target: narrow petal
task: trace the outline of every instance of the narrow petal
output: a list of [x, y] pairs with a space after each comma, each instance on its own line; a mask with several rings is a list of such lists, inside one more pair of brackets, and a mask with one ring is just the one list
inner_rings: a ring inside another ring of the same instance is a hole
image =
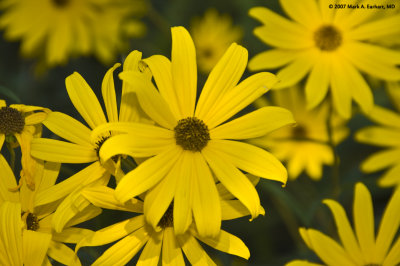
[[172, 166], [180, 156], [182, 152], [180, 148], [174, 147], [147, 160], [141, 164], [135, 169], [125, 175], [117, 186], [116, 191], [116, 198], [122, 202], [124, 202], [144, 192], [159, 182], [170, 170]]
[[70, 243], [76, 244], [77, 243], [82, 240], [85, 236], [92, 234], [93, 234], [93, 231], [88, 229], [82, 228], [71, 227], [69, 228], [65, 228], [62, 232], [58, 233], [53, 233], [52, 240], [57, 242]]
[[100, 104], [96, 96], [92, 90], [87, 83], [79, 73], [75, 72], [73, 74], [67, 77], [65, 81], [68, 94], [70, 98], [76, 109], [92, 129], [99, 125], [107, 122]]
[[[216, 186], [221, 200], [230, 200], [235, 199], [235, 196], [230, 193], [222, 183], [217, 183]], [[255, 186], [259, 183], [260, 179], [261, 178], [250, 174], [245, 174], [245, 175], [253, 185], [254, 186]]]
[[378, 185], [384, 187], [390, 187], [400, 185], [400, 164], [399, 164], [395, 166], [394, 166], [384, 173], [378, 181]]
[[45, 162], [41, 181], [38, 185], [38, 187], [36, 191], [36, 196], [34, 197], [37, 197], [38, 193], [46, 189], [47, 189], [55, 184], [60, 170], [61, 164], [59, 163], [49, 162]]
[[184, 259], [183, 256], [180, 246], [178, 244], [172, 227], [166, 227], [164, 233], [162, 249], [162, 265], [185, 265]]
[[368, 173], [380, 170], [399, 163], [400, 149], [388, 149], [390, 150], [386, 150], [379, 152], [378, 152], [368, 157], [361, 165], [361, 170], [364, 172]]
[[86, 163], [95, 161], [98, 159], [95, 151], [93, 147], [85, 146], [80, 145], [57, 140], [42, 138], [32, 139], [31, 150], [31, 155], [36, 158], [43, 160], [54, 162], [71, 163]]
[[400, 261], [400, 236], [395, 242], [383, 262], [382, 265], [398, 265]]
[[249, 259], [250, 255], [250, 252], [246, 245], [237, 237], [221, 229], [219, 236], [215, 238], [200, 237], [193, 229], [192, 233], [197, 238], [206, 244], [216, 249], [224, 252], [230, 254], [234, 255], [239, 256], [245, 259]]
[[322, 266], [324, 265], [310, 262], [303, 260], [295, 260], [285, 264], [285, 266]]
[[328, 265], [356, 265], [350, 258], [346, 253], [341, 246], [329, 237], [322, 233], [316, 230], [312, 229], [308, 229], [307, 232], [314, 251], [319, 257], [322, 261]]
[[128, 82], [131, 86], [135, 86], [135, 91], [139, 101], [141, 107], [148, 116], [154, 121], [165, 128], [172, 129], [175, 127], [177, 122], [166, 101], [159, 93], [156, 89], [153, 84], [142, 75], [132, 71], [125, 71], [119, 74], [119, 76], [124, 82]]
[[256, 71], [268, 69], [274, 69], [285, 65], [293, 61], [298, 55], [298, 51], [294, 50], [272, 49], [265, 51], [260, 53], [254, 56], [249, 62], [248, 67], [250, 71]]
[[36, 112], [38, 113], [33, 113], [25, 117], [25, 125], [34, 125], [42, 123], [46, 118], [47, 118], [48, 114], [44, 112]]
[[205, 118], [201, 117], [210, 130], [213, 128], [224, 122], [250, 104], [265, 93], [276, 84], [278, 80], [274, 74], [264, 72], [255, 74], [243, 81], [231, 90], [222, 96], [219, 102], [215, 105], [213, 109], [209, 111], [209, 117]]
[[58, 242], [52, 241], [51, 242], [48, 251], [47, 255], [53, 259], [65, 265], [81, 265], [78, 258], [72, 249], [71, 249], [66, 245]]
[[332, 60], [332, 71], [330, 85], [331, 83], [331, 92], [333, 104], [335, 108], [339, 115], [346, 119], [351, 117], [351, 105], [352, 97], [351, 92], [353, 84], [354, 85], [350, 78], [348, 77], [346, 72], [342, 69], [342, 61], [336, 60]]
[[236, 167], [256, 176], [281, 182], [285, 185], [287, 180], [287, 171], [280, 161], [270, 153], [253, 145], [236, 141], [224, 140], [211, 140], [208, 145], [209, 148], [219, 152], [222, 156]]
[[281, 0], [280, 3], [286, 13], [294, 20], [308, 28], [312, 28], [316, 26], [314, 25], [321, 22], [321, 15], [319, 12], [318, 6], [314, 0], [306, 0], [301, 2], [292, 2], [289, 0]]
[[199, 153], [193, 153], [194, 161], [194, 174], [193, 187], [193, 214], [198, 232], [201, 236], [215, 238], [219, 234], [221, 225], [221, 208], [219, 202], [220, 201], [218, 192], [215, 185], [214, 179], [210, 170], [202, 155]]
[[108, 120], [110, 122], [117, 122], [118, 120], [118, 112], [116, 98], [116, 97], [113, 74], [114, 70], [120, 66], [120, 64], [118, 63], [108, 70], [103, 79], [102, 86], [102, 94], [107, 114]]
[[372, 262], [375, 248], [374, 218], [372, 201], [370, 193], [366, 187], [361, 183], [357, 183], [355, 187], [355, 194], [353, 210], [354, 222], [355, 230], [356, 234], [362, 253], [364, 257], [367, 262]]
[[400, 147], [400, 133], [399, 129], [394, 129], [382, 127], [374, 126], [370, 126], [372, 127], [367, 127], [357, 132], [356, 137], [358, 141], [372, 145], [384, 147]]
[[19, 197], [18, 193], [12, 192], [8, 189], [17, 187], [17, 185], [15, 177], [10, 167], [4, 157], [0, 154], [0, 174], [1, 178], [0, 187], [0, 204], [4, 201], [17, 202], [19, 202]]
[[359, 40], [366, 40], [382, 38], [395, 34], [399, 35], [400, 23], [400, 15], [393, 16], [383, 17], [381, 19], [375, 20], [360, 24], [359, 26], [352, 29], [350, 35], [352, 39]]
[[73, 143], [78, 144], [85, 146], [91, 147], [90, 138], [91, 130], [85, 126], [77, 120], [65, 114], [58, 112], [51, 112], [47, 117], [43, 124], [50, 130], [55, 134]]
[[373, 121], [384, 126], [392, 127], [395, 128], [400, 129], [400, 115], [397, 113], [393, 111], [386, 108], [375, 105], [372, 110], [368, 113], [367, 117]]
[[164, 231], [162, 231], [158, 233], [152, 233], [150, 237], [142, 252], [136, 265], [138, 266], [153, 265], [157, 265], [160, 260], [160, 256]]
[[210, 135], [211, 139], [246, 139], [259, 137], [271, 132], [286, 125], [295, 123], [292, 113], [286, 109], [279, 107], [267, 106], [242, 116], [226, 123], [211, 130], [210, 131]]
[[179, 244], [184, 252], [186, 256], [186, 257], [192, 265], [216, 265], [204, 250], [202, 247], [194, 237], [190, 234], [184, 234], [186, 235], [176, 237], [179, 243]]
[[376, 240], [375, 257], [376, 261], [380, 262], [384, 260], [389, 250], [391, 244], [398, 230], [400, 222], [400, 191], [398, 188], [392, 196], [386, 208], [384, 213], [379, 227], [378, 234]]
[[2, 250], [6, 250], [7, 258], [2, 258], [7, 261], [7, 265], [23, 265], [23, 251], [21, 229], [22, 228], [21, 215], [21, 205], [17, 203], [5, 201], [0, 204], [0, 247]]
[[227, 189], [238, 199], [244, 204], [251, 214], [253, 219], [257, 217], [260, 213], [262, 209], [260, 205], [260, 201], [257, 192], [252, 184], [245, 175], [238, 170], [232, 163], [226, 160], [224, 156], [220, 153], [206, 147], [201, 151], [204, 157], [216, 176]]
[[96, 206], [90, 205], [88, 206], [82, 210], [72, 218], [65, 224], [65, 228], [67, 228], [87, 221], [92, 219], [100, 214], [101, 214], [102, 210]]
[[181, 115], [180, 119], [193, 116], [195, 107], [197, 88], [197, 73], [196, 54], [193, 41], [188, 31], [183, 27], [171, 27], [172, 40], [171, 65], [173, 87], [175, 91], [181, 112]]
[[341, 205], [335, 201], [331, 200], [324, 200], [323, 203], [327, 205], [330, 209], [334, 217], [338, 233], [341, 241], [345, 249], [353, 261], [354, 261], [359, 265], [364, 265], [368, 263], [363, 260], [363, 256], [355, 236], [348, 219], [345, 211]]
[[[240, 218], [244, 216], [250, 215], [250, 214], [247, 208], [238, 200], [221, 200], [221, 219], [224, 220], [230, 220]], [[264, 212], [263, 216], [266, 213]]]
[[209, 117], [209, 111], [219, 102], [223, 95], [233, 89], [237, 85], [247, 65], [248, 55], [247, 49], [234, 43], [233, 42], [223, 56], [212, 70], [207, 79], [200, 96], [196, 107], [195, 116], [201, 118]]
[[23, 257], [24, 265], [31, 266], [42, 265], [49, 247], [52, 236], [51, 234], [43, 233], [30, 230], [23, 230]]

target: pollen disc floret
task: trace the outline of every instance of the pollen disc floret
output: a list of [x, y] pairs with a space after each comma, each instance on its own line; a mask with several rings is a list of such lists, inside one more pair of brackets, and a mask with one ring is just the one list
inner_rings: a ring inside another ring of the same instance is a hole
[[22, 113], [16, 109], [9, 107], [2, 107], [0, 110], [0, 133], [7, 135], [11, 134], [20, 133], [23, 131], [25, 125], [25, 121], [24, 117]]
[[172, 227], [173, 225], [173, 204], [172, 202], [160, 220], [158, 224], [161, 228]]
[[35, 231], [39, 229], [39, 223], [38, 219], [36, 215], [32, 213], [28, 213], [27, 218], [26, 216], [26, 221], [27, 229], [30, 230]]
[[326, 51], [331, 51], [335, 50], [341, 45], [342, 41], [342, 35], [340, 31], [338, 29], [331, 25], [323, 25], [315, 31], [314, 36], [315, 45], [321, 50]]
[[174, 129], [175, 132], [176, 144], [181, 146], [185, 150], [189, 150], [194, 152], [201, 151], [207, 144], [210, 139], [209, 131], [207, 125], [201, 120], [195, 117], [187, 117], [187, 118], [179, 120], [177, 125]]

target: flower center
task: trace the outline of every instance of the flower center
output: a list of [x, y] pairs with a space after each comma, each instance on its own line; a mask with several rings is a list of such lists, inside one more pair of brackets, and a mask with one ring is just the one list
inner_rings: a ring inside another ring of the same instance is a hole
[[371, 263], [367, 264], [363, 266], [381, 266], [381, 264]]
[[173, 201], [169, 206], [168, 208], [161, 219], [160, 220], [158, 224], [161, 228], [172, 227], [173, 225]]
[[25, 120], [23, 114], [19, 111], [13, 108], [9, 107], [2, 107], [0, 110], [0, 133], [7, 135], [18, 133], [22, 132], [25, 125]]
[[52, 0], [52, 1], [56, 7], [64, 7], [68, 4], [70, 0]]
[[26, 222], [27, 228], [28, 230], [37, 231], [39, 228], [39, 223], [38, 219], [36, 215], [32, 213], [28, 213], [27, 217], [26, 218]]
[[305, 127], [298, 125], [292, 128], [292, 134], [294, 138], [305, 138], [307, 135], [307, 131]]
[[187, 118], [179, 120], [177, 125], [174, 129], [175, 132], [176, 144], [181, 146], [185, 150], [189, 150], [193, 152], [197, 152], [202, 150], [207, 144], [210, 139], [209, 131], [207, 125], [201, 120], [195, 117], [187, 117]]
[[314, 40], [316, 45], [320, 50], [325, 51], [331, 51], [335, 50], [341, 45], [342, 41], [342, 35], [340, 31], [336, 28], [330, 25], [324, 25], [319, 28], [319, 29], [315, 31], [314, 36]]

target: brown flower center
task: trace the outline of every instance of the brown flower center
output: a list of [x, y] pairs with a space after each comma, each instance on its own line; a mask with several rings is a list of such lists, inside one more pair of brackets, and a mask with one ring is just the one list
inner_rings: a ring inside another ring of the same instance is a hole
[[306, 138], [307, 134], [307, 132], [306, 128], [300, 125], [298, 125], [292, 128], [292, 136], [295, 138]]
[[25, 119], [22, 113], [16, 109], [9, 107], [2, 107], [0, 110], [0, 133], [7, 135], [18, 133], [20, 133], [23, 131], [25, 124]]
[[332, 51], [337, 49], [342, 43], [342, 35], [340, 31], [336, 28], [334, 26], [328, 25], [324, 25], [315, 31], [314, 36], [315, 45], [321, 50], [324, 51]]
[[61, 8], [66, 6], [70, 1], [71, 0], [52, 0], [53, 4], [57, 7]]
[[39, 223], [38, 219], [36, 215], [32, 213], [28, 213], [27, 217], [26, 218], [26, 222], [27, 228], [28, 230], [37, 231], [39, 228]]
[[173, 203], [170, 204], [170, 205], [159, 222], [158, 225], [159, 226], [164, 229], [164, 228], [168, 227], [172, 227], [173, 225]]
[[202, 150], [207, 144], [210, 139], [210, 136], [208, 128], [203, 121], [195, 117], [187, 117], [187, 118], [179, 120], [177, 125], [174, 129], [175, 132], [176, 144], [181, 146], [185, 150], [189, 150], [193, 152], [197, 152]]

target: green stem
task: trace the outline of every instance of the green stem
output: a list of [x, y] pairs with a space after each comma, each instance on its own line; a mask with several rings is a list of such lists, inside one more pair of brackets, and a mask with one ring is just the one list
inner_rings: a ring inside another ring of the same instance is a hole
[[340, 186], [339, 165], [339, 158], [337, 152], [333, 135], [334, 133], [333, 123], [334, 109], [332, 104], [331, 103], [329, 110], [329, 112], [327, 122], [328, 144], [331, 148], [334, 159], [332, 170], [331, 178], [332, 180], [332, 195], [336, 200], [339, 196], [340, 192]]

